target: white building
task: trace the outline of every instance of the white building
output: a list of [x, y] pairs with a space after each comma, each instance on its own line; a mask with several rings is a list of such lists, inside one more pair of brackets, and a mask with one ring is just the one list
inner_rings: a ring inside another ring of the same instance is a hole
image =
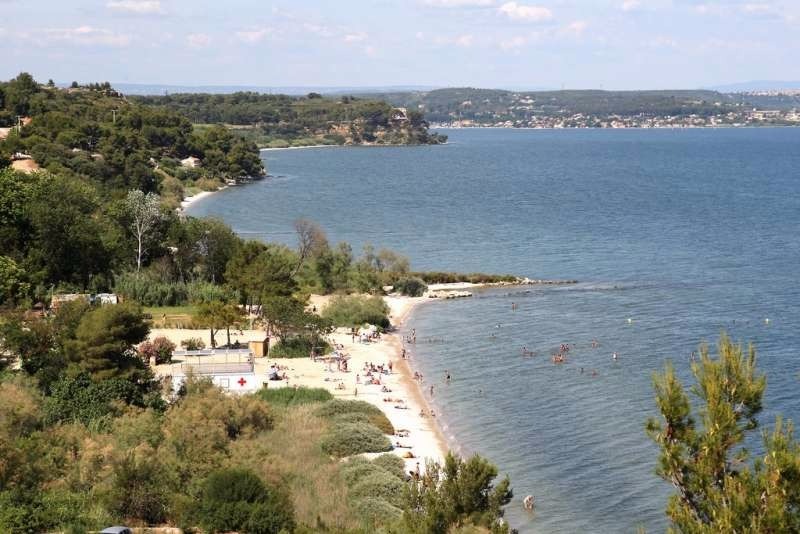
[[180, 161], [181, 165], [186, 168], [195, 168], [201, 166], [201, 159], [194, 156], [190, 156]]
[[174, 351], [173, 357], [183, 362], [171, 365], [171, 379], [173, 391], [177, 392], [189, 376], [197, 378], [210, 379], [212, 383], [227, 392], [240, 394], [256, 392], [267, 384], [269, 378], [264, 374], [256, 374], [252, 351], [248, 349], [206, 349], [193, 351]]

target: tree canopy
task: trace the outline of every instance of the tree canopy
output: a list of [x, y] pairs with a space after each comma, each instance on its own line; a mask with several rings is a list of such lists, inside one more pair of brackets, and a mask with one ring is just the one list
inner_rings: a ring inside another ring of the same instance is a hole
[[705, 345], [700, 348], [700, 361], [692, 363], [692, 373], [696, 382], [688, 392], [677, 377], [673, 367], [668, 365], [663, 373], [654, 375], [656, 401], [662, 417], [648, 420], [647, 432], [661, 449], [656, 473], [674, 486], [676, 493], [668, 500], [667, 513], [677, 531], [697, 533], [747, 532], [800, 532], [800, 447], [793, 437], [793, 425], [778, 418], [772, 430], [762, 432], [762, 451], [754, 459], [748, 447], [750, 435], [758, 428], [766, 379], [756, 368], [756, 351], [752, 345], [745, 349], [723, 334], [718, 342], [716, 359]]

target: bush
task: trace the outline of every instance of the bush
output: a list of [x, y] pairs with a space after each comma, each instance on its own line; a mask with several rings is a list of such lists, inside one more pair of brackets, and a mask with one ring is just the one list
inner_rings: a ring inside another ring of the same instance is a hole
[[323, 354], [331, 350], [330, 345], [325, 341], [321, 339], [315, 340], [309, 337], [303, 336], [298, 336], [285, 339], [283, 339], [270, 349], [270, 357], [275, 358], [308, 358], [312, 349], [315, 348]]
[[189, 338], [181, 341], [181, 346], [186, 350], [200, 350], [205, 349], [206, 346], [204, 341], [200, 338]]
[[387, 328], [391, 325], [388, 317], [389, 307], [380, 296], [369, 297], [359, 296], [334, 296], [323, 311], [322, 316], [330, 320], [335, 326], [356, 327], [366, 324], [372, 324], [383, 328]]
[[397, 520], [402, 514], [402, 509], [393, 505], [385, 499], [374, 497], [366, 497], [354, 501], [351, 506], [354, 514], [362, 523], [371, 526], [384, 524], [389, 524]]
[[340, 473], [345, 482], [348, 487], [355, 485], [360, 480], [365, 477], [374, 473], [385, 472], [381, 466], [373, 464], [369, 459], [360, 456], [356, 456], [343, 463], [340, 469]]
[[375, 426], [365, 423], [339, 423], [333, 425], [326, 436], [321, 441], [322, 450], [326, 453], [338, 457], [344, 457], [367, 452], [385, 452], [392, 449], [392, 445], [389, 439]]
[[291, 145], [290, 144], [289, 142], [283, 139], [275, 139], [270, 141], [267, 145], [268, 148], [287, 148]]
[[379, 498], [384, 500], [395, 506], [401, 506], [403, 499], [403, 492], [405, 483], [393, 475], [384, 471], [380, 471], [366, 475], [357, 481], [350, 489], [349, 496], [354, 499], [362, 499], [372, 497]]
[[214, 472], [208, 476], [203, 486], [198, 513], [198, 519], [205, 530], [211, 532], [224, 532], [236, 530], [251, 533], [277, 533], [283, 530], [292, 531], [295, 527], [293, 506], [287, 495], [274, 488], [268, 488], [255, 473], [245, 469], [228, 469]]
[[[377, 407], [365, 401], [354, 401], [335, 399], [326, 403], [319, 408], [316, 413], [319, 417], [332, 418], [340, 417], [345, 414], [363, 414], [369, 417], [369, 423], [375, 426], [385, 434], [394, 434], [394, 428], [384, 413]], [[350, 422], [364, 422], [361, 419], [355, 420], [355, 419]]]
[[404, 460], [395, 454], [383, 454], [373, 459], [372, 463], [397, 477], [402, 480], [405, 480], [405, 464]]
[[333, 399], [333, 395], [327, 390], [323, 388], [313, 388], [301, 387], [297, 388], [287, 387], [272, 389], [267, 388], [259, 390], [257, 394], [259, 398], [271, 404], [286, 406], [290, 406], [329, 401]]
[[421, 297], [427, 289], [427, 286], [424, 281], [419, 278], [413, 277], [403, 278], [394, 283], [394, 290], [406, 296], [415, 297]]
[[177, 346], [165, 337], [160, 336], [151, 341], [146, 341], [139, 346], [138, 352], [143, 361], [150, 362], [153, 357], [157, 365], [165, 363], [171, 363], [173, 352]]

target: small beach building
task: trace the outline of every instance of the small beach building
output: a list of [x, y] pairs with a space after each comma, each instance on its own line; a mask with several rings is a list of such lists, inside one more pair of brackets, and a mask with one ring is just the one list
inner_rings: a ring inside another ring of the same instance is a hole
[[201, 159], [194, 156], [190, 156], [179, 161], [184, 168], [196, 168], [201, 166]]
[[190, 351], [174, 351], [173, 359], [181, 362], [170, 365], [170, 378], [173, 391], [177, 392], [189, 376], [199, 378], [210, 379], [212, 383], [227, 392], [239, 394], [252, 393], [264, 387], [268, 380], [266, 375], [260, 375], [255, 372], [255, 366], [252, 352], [248, 349], [205, 349]]

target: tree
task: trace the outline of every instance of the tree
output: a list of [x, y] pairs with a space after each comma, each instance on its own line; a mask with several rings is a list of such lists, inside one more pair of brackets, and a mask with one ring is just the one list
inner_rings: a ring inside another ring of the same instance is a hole
[[666, 513], [678, 531], [697, 533], [736, 532], [800, 532], [800, 448], [793, 437], [793, 427], [778, 418], [772, 433], [762, 432], [764, 454], [750, 463], [750, 453], [743, 445], [748, 435], [757, 429], [766, 382], [765, 377], [756, 371], [756, 351], [751, 344], [745, 352], [741, 344], [734, 344], [723, 332], [717, 346], [717, 358], [711, 357], [707, 346], [701, 346], [699, 362], [692, 363], [692, 372], [697, 384], [690, 390], [696, 398], [698, 424], [693, 414], [693, 404], [671, 365], [667, 364], [664, 373], [654, 375], [655, 398], [662, 418], [647, 420], [647, 432], [661, 449], [656, 473], [675, 487], [676, 493], [669, 500]]
[[496, 467], [482, 457], [475, 455], [466, 461], [448, 452], [443, 465], [435, 462], [428, 462], [423, 480], [419, 483], [412, 484], [406, 496], [404, 523], [407, 532], [433, 534], [445, 534], [451, 531], [452, 527], [470, 524], [491, 528], [493, 532], [508, 532], [508, 527], [498, 521], [503, 515], [502, 507], [510, 502], [513, 495], [508, 477], [493, 485], [498, 473]]
[[227, 333], [227, 345], [230, 346], [230, 326], [238, 324], [242, 319], [242, 312], [240, 308], [233, 304], [229, 304], [219, 301], [214, 301], [201, 304], [193, 318], [194, 322], [200, 326], [208, 327], [210, 331], [211, 347], [216, 347], [215, 333], [220, 329], [225, 328]]
[[228, 263], [225, 276], [232, 288], [238, 291], [248, 304], [260, 303], [261, 299], [271, 296], [291, 296], [297, 289], [297, 283], [293, 276], [293, 272], [296, 265], [295, 254], [287, 248], [279, 245], [264, 245], [257, 242], [250, 241], [245, 243]]
[[7, 303], [14, 304], [28, 295], [30, 290], [30, 285], [26, 280], [25, 272], [17, 264], [14, 260], [6, 256], [0, 256], [0, 305]]
[[298, 260], [297, 265], [294, 270], [293, 275], [298, 272], [308, 258], [313, 257], [317, 257], [329, 248], [327, 238], [321, 227], [316, 223], [307, 219], [302, 219], [295, 220], [294, 227], [298, 237]]
[[5, 91], [5, 107], [17, 115], [27, 115], [30, 111], [30, 99], [40, 90], [38, 85], [34, 79], [30, 74], [24, 72], [19, 74], [16, 78], [8, 82]]
[[137, 241], [137, 272], [141, 271], [142, 258], [146, 249], [147, 241], [158, 224], [162, 219], [158, 195], [154, 193], [145, 193], [140, 190], [130, 190], [125, 201], [126, 210], [131, 219], [131, 229]]
[[75, 339], [67, 342], [67, 351], [71, 362], [79, 369], [88, 373], [96, 381], [112, 378], [120, 378], [141, 384], [149, 379], [146, 367], [136, 353], [135, 346], [146, 338], [149, 332], [149, 328], [139, 307], [129, 304], [120, 304], [111, 306], [103, 306], [88, 312], [82, 317], [75, 333]]
[[199, 506], [199, 516], [204, 529], [209, 532], [219, 532], [238, 531], [256, 534], [274, 534], [293, 531], [295, 524], [293, 507], [288, 495], [276, 488], [269, 488], [251, 471], [244, 469], [229, 469], [213, 472], [205, 481]]

